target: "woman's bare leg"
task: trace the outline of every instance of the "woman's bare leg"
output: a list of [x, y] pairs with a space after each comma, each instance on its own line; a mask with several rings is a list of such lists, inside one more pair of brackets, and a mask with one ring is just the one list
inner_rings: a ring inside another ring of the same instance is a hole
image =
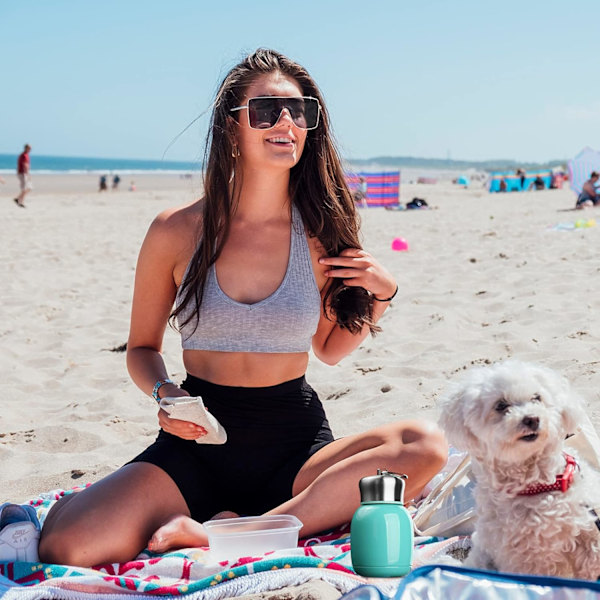
[[[378, 468], [408, 475], [405, 500], [414, 498], [431, 478], [442, 468], [447, 459], [447, 445], [441, 432], [434, 424], [417, 421], [403, 421], [379, 427], [364, 433], [337, 440], [327, 445], [310, 458], [296, 476], [293, 489], [294, 497], [272, 510], [267, 514], [292, 514], [298, 517], [304, 525], [299, 535], [306, 536], [349, 522], [360, 501], [358, 482], [362, 477], [376, 474]], [[201, 525], [188, 517], [178, 516], [159, 529], [152, 538], [154, 551], [164, 551], [176, 547], [207, 545], [207, 535]]]
[[160, 468], [152, 464], [140, 462], [127, 465], [81, 492], [66, 496], [57, 502], [50, 511], [44, 523], [39, 546], [40, 560], [45, 562], [83, 566], [92, 566], [109, 562], [123, 562], [134, 559], [146, 546], [152, 534], [156, 529], [176, 515], [189, 515], [187, 505], [174, 481]]
[[304, 537], [349, 522], [360, 503], [359, 481], [363, 477], [376, 474], [378, 469], [407, 474], [405, 501], [409, 501], [418, 495], [425, 485], [444, 465], [447, 460], [447, 445], [442, 432], [432, 423], [411, 420], [398, 422], [378, 427], [365, 433], [343, 438], [329, 444], [312, 456], [302, 468], [295, 479], [293, 491], [294, 497], [269, 512], [269, 514], [294, 514], [304, 523], [299, 535]]

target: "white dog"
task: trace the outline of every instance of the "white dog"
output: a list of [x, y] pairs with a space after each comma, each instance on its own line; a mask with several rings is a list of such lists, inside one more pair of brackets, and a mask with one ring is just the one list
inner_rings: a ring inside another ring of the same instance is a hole
[[472, 567], [519, 573], [547, 575], [596, 580], [600, 575], [600, 508], [600, 475], [565, 444], [565, 438], [574, 432], [583, 409], [578, 396], [571, 391], [567, 380], [548, 368], [511, 360], [500, 364], [470, 370], [462, 381], [453, 385], [441, 402], [440, 423], [452, 445], [469, 453], [477, 482], [475, 494], [477, 517], [471, 550], [465, 564]]

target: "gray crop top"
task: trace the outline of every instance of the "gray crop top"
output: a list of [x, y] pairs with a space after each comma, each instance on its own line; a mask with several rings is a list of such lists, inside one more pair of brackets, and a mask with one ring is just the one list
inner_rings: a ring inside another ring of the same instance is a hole
[[[306, 352], [310, 349], [312, 338], [318, 326], [321, 308], [321, 298], [314, 274], [307, 240], [301, 216], [297, 208], [292, 205], [292, 220], [290, 250], [287, 270], [279, 287], [268, 297], [253, 304], [246, 304], [235, 301], [225, 294], [218, 284], [215, 263], [209, 269], [199, 313], [199, 321], [196, 327], [196, 317], [180, 329], [183, 349], [236, 352], [285, 353]], [[193, 300], [178, 317], [178, 322], [182, 324], [195, 309]], [[180, 305], [182, 299], [178, 291], [176, 305]], [[190, 267], [189, 263], [183, 278], [186, 279]]]

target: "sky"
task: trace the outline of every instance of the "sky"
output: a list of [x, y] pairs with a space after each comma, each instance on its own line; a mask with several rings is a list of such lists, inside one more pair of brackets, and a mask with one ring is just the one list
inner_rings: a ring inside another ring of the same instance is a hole
[[203, 155], [208, 115], [201, 117], [170, 146], [171, 141], [210, 105], [221, 79], [244, 55], [261, 46], [275, 48], [306, 67], [324, 94], [341, 154], [347, 159], [383, 156], [409, 156], [466, 160], [506, 159], [537, 162], [574, 157], [585, 145], [600, 150], [599, 0], [530, 0], [494, 2], [487, 0], [301, 0], [161, 0], [0, 0], [0, 51], [3, 58], [0, 79], [0, 153], [18, 153], [27, 141], [41, 155], [156, 159], [196, 161]]

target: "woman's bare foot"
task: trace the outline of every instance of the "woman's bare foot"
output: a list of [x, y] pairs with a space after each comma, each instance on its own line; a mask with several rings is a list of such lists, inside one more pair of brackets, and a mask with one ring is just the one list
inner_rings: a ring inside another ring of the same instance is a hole
[[234, 512], [230, 511], [221, 511], [213, 516], [210, 520], [216, 520], [232, 518], [238, 518], [240, 515]]
[[208, 538], [205, 530], [200, 523], [185, 515], [179, 515], [174, 517], [157, 529], [148, 543], [148, 549], [157, 553], [163, 553], [170, 550], [188, 547], [197, 547], [208, 546]]
[[[148, 549], [157, 553], [163, 553], [172, 549], [187, 547], [195, 547], [208, 546], [208, 538], [205, 529], [200, 523], [185, 515], [179, 515], [174, 517], [157, 529], [148, 543]], [[212, 520], [240, 517], [237, 513], [230, 511], [221, 511], [212, 517]]]

